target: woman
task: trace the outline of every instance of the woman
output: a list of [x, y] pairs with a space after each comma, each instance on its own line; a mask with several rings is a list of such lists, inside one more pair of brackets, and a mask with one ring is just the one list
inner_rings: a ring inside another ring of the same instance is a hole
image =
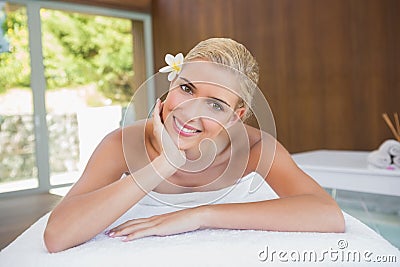
[[[258, 67], [256, 61], [244, 46], [230, 39], [222, 38], [213, 38], [201, 42], [189, 52], [185, 59], [185, 67], [174, 65], [169, 69], [175, 72], [168, 76], [171, 81], [169, 92], [164, 102], [157, 100], [152, 119], [139, 121], [123, 129], [119, 129], [106, 136], [95, 150], [79, 180], [54, 210], [49, 219], [44, 235], [45, 244], [49, 252], [58, 252], [85, 242], [106, 229], [150, 192], [165, 194], [179, 194], [188, 192], [211, 191], [226, 188], [242, 177], [252, 172], [258, 172], [268, 185], [279, 195], [279, 199], [242, 203], [228, 203], [196, 206], [160, 215], [128, 221], [108, 231], [110, 237], [124, 237], [125, 241], [152, 235], [167, 235], [207, 228], [250, 229], [288, 231], [344, 232], [343, 214], [333, 199], [311, 178], [298, 168], [285, 148], [267, 133], [240, 123], [248, 116], [254, 87], [258, 80]], [[276, 146], [275, 152], [271, 157], [271, 148]], [[120, 179], [121, 175], [126, 172], [130, 174]]]

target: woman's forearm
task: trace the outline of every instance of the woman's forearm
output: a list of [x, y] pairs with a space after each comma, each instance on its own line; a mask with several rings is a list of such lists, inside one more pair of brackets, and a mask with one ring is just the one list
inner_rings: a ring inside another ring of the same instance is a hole
[[150, 164], [127, 177], [95, 191], [80, 195], [73, 196], [61, 203], [52, 213], [50, 217], [45, 231], [44, 238], [46, 246], [50, 252], [57, 252], [77, 245], [87, 241], [106, 228], [146, 195], [146, 193], [152, 190], [166, 178], [174, 173], [175, 169], [171, 166], [163, 159], [159, 157]]
[[202, 228], [250, 229], [280, 231], [324, 232], [344, 232], [345, 226], [342, 212], [334, 201], [324, 197], [320, 197], [316, 195], [302, 195], [290, 197], [249, 203], [219, 204], [200, 207], [204, 220], [202, 220]]

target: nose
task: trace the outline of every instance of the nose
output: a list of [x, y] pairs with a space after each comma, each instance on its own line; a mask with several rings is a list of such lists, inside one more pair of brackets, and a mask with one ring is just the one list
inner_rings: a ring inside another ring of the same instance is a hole
[[206, 112], [202, 99], [198, 98], [194, 98], [194, 99], [187, 100], [180, 104], [179, 108], [183, 110], [183, 114], [185, 117], [186, 121], [192, 121], [198, 119], [207, 115]]

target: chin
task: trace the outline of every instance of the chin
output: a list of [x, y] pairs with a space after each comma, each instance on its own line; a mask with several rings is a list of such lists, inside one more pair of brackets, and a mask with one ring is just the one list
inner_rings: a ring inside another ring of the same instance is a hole
[[195, 148], [199, 147], [200, 143], [204, 138], [196, 138], [196, 140], [185, 140], [184, 138], [177, 136], [175, 136], [174, 140], [173, 140], [177, 147], [181, 150], [187, 150], [197, 147]]

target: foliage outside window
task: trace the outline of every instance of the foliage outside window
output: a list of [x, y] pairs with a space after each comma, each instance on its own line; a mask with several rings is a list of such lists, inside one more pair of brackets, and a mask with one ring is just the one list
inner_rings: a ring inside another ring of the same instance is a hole
[[[95, 82], [98, 89], [106, 97], [111, 99], [113, 103], [126, 104], [132, 96], [133, 70], [131, 21], [124, 19], [118, 19], [101, 16], [96, 16], [45, 9], [41, 9], [41, 13], [43, 34], [42, 39], [45, 73], [48, 89], [56, 89], [62, 87], [71, 87]], [[0, 93], [4, 93], [8, 89], [18, 87], [29, 87], [30, 68], [25, 65], [29, 65], [28, 32], [25, 22], [26, 18], [26, 9], [19, 8], [7, 14], [6, 22], [7, 33], [10, 43], [10, 53], [0, 54]]]

